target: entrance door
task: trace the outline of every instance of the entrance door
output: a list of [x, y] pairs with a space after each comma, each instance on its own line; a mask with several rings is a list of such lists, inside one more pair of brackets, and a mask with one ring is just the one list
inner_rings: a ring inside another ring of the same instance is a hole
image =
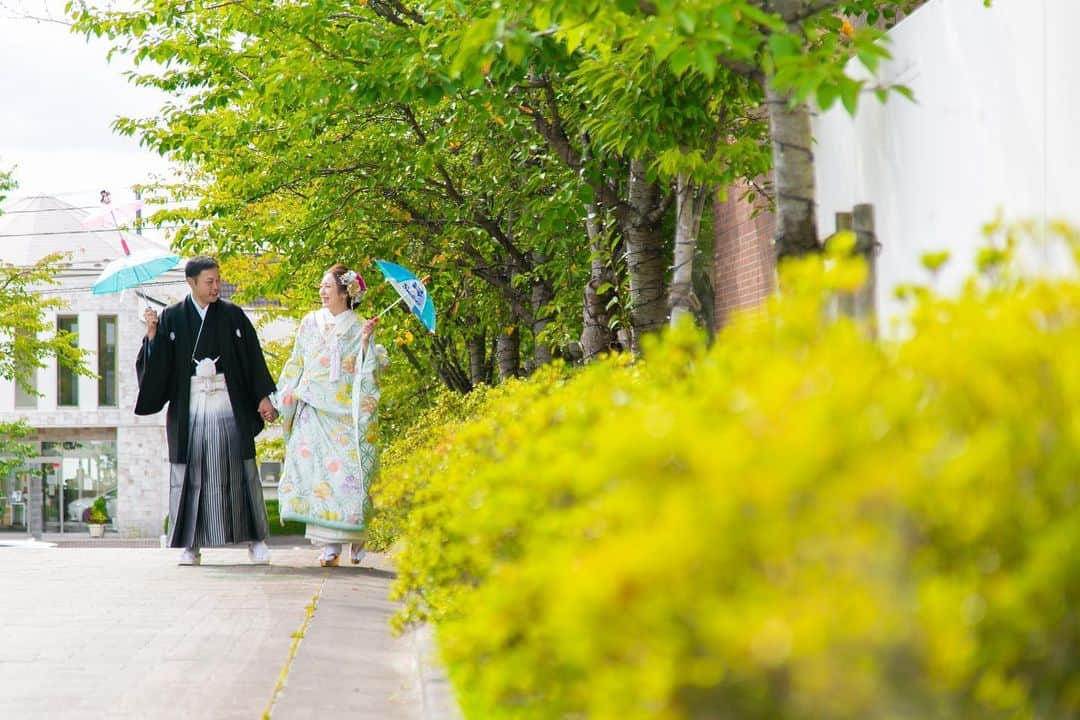
[[43, 507], [46, 532], [85, 532], [87, 515], [96, 500], [103, 499], [110, 523], [115, 522], [117, 498], [116, 466], [116, 445], [114, 441], [89, 440], [72, 440], [68, 441], [42, 441], [42, 456], [32, 461], [40, 464], [44, 497]]
[[28, 463], [31, 473], [39, 474], [41, 478], [43, 523], [44, 532], [63, 533], [65, 519], [63, 510], [65, 490], [63, 477], [60, 471], [62, 458], [50, 456], [32, 458]]

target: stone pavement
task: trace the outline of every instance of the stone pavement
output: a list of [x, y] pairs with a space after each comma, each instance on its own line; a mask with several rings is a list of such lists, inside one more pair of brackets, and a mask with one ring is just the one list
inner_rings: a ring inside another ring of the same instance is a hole
[[132, 548], [46, 548], [0, 546], [0, 718], [130, 719], [329, 718], [435, 720], [456, 717], [443, 677], [427, 658], [431, 646], [423, 635], [391, 636], [387, 622], [396, 607], [386, 598], [393, 573], [385, 557], [370, 554], [359, 567], [318, 568], [315, 548], [274, 548], [271, 566], [249, 566], [245, 549], [204, 549], [202, 567], [177, 567], [175, 550]]

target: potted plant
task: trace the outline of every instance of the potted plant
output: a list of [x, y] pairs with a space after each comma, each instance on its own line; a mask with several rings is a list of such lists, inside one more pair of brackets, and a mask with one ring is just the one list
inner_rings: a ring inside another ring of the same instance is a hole
[[104, 536], [105, 527], [110, 521], [107, 510], [105, 497], [99, 497], [97, 497], [91, 507], [84, 512], [84, 520], [87, 524], [90, 536], [96, 538], [100, 538]]

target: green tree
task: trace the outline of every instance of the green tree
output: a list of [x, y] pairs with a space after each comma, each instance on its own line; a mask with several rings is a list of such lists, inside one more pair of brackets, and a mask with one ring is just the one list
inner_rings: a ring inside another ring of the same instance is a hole
[[[488, 68], [487, 83], [457, 78], [443, 45], [460, 14], [453, 8], [426, 9], [422, 15], [384, 4], [356, 7], [343, 3], [283, 7], [263, 2], [178, 8], [148, 4], [133, 12], [101, 12], [79, 6], [76, 28], [109, 36], [149, 69], [135, 79], [186, 97], [150, 121], [120, 123], [120, 128], [195, 168], [192, 187], [203, 201], [195, 212], [174, 214], [173, 221], [201, 222], [197, 232], [181, 235], [180, 242], [210, 244], [222, 251], [274, 250], [298, 265], [327, 246], [400, 254], [414, 263], [467, 273], [489, 287], [461, 289], [449, 304], [467, 317], [494, 321], [460, 341], [475, 359], [480, 338], [493, 338], [501, 376], [514, 375], [517, 338], [531, 342], [534, 363], [543, 363], [587, 323], [587, 356], [609, 346], [623, 307], [635, 331], [648, 331], [664, 323], [667, 264], [659, 231], [673, 199], [644, 161], [588, 146], [582, 124], [572, 113], [577, 85], [570, 75], [581, 58], [554, 40], [542, 50], [530, 75]], [[616, 262], [626, 263], [630, 297], [622, 299]], [[581, 312], [582, 288], [593, 302]], [[171, 63], [166, 71], [153, 66], [152, 61]], [[481, 12], [485, 2], [464, 11]]]
[[[165, 109], [160, 118], [119, 123], [121, 131], [141, 134], [147, 144], [191, 166], [190, 182], [170, 190], [201, 199], [196, 210], [174, 212], [168, 219], [188, 224], [177, 240], [185, 248], [212, 248], [220, 253], [275, 253], [285, 261], [264, 284], [282, 289], [299, 277], [312, 278], [335, 259], [399, 258], [415, 270], [432, 273], [432, 290], [445, 314], [439, 337], [423, 340], [441, 374], [460, 390], [481, 379], [496, 342], [529, 341], [533, 363], [543, 363], [574, 329], [569, 322], [588, 261], [587, 247], [579, 241], [584, 210], [573, 196], [574, 177], [532, 146], [526, 125], [508, 121], [504, 100], [460, 97], [428, 73], [428, 56], [414, 50], [426, 22], [401, 8], [330, 3], [303, 7], [262, 2], [190, 7], [145, 5], [140, 11], [111, 13], [79, 8], [76, 28], [109, 35], [148, 69], [135, 80], [185, 95], [185, 101]], [[501, 368], [503, 374], [519, 374], [520, 366]], [[499, 358], [521, 357], [516, 347]], [[488, 360], [470, 365], [468, 358], [482, 355]], [[173, 63], [164, 71], [152, 61]]]
[[716, 187], [775, 168], [780, 257], [815, 248], [808, 102], [827, 107], [840, 99], [852, 112], [866, 83], [848, 76], [844, 64], [855, 56], [872, 70], [885, 55], [881, 29], [844, 26], [843, 14], [889, 12], [912, 4], [901, 0], [778, 3], [755, 0], [620, 2], [561, 0], [499, 4], [478, 0], [293, 4], [249, 1], [182, 5], [147, 1], [126, 12], [72, 5], [76, 31], [107, 36], [140, 67], [133, 80], [177, 95], [156, 118], [121, 121], [117, 127], [191, 167], [189, 179], [170, 192], [199, 199], [197, 209], [172, 213], [170, 219], [187, 225], [178, 237], [181, 246], [230, 253], [276, 253], [284, 262], [264, 283], [282, 289], [297, 278], [312, 278], [330, 257], [398, 257], [434, 277], [432, 290], [450, 315], [439, 337], [416, 344], [450, 385], [462, 389], [485, 377], [519, 375], [524, 353], [539, 365], [580, 338], [586, 357], [613, 345], [621, 333], [636, 348], [642, 335], [695, 308], [690, 280], [705, 203]]
[[[883, 101], [891, 89], [907, 94], [905, 87], [878, 87], [848, 74], [848, 62], [855, 57], [873, 73], [888, 54], [883, 30], [920, 0], [624, 0], [616, 3], [597, 0], [535, 0], [499, 6], [496, 18], [484, 17], [457, 31], [465, 39], [459, 47], [475, 56], [522, 56], [524, 47], [535, 47], [543, 38], [556, 37], [572, 47], [584, 46], [611, 68], [625, 68], [624, 57], [648, 49], [674, 76], [697, 75], [722, 85], [717, 94], [726, 105], [736, 98], [750, 99], [723, 88], [728, 72], [758, 86], [759, 119], [768, 120], [777, 219], [776, 254], [781, 258], [813, 251], [819, 247], [814, 216], [813, 156], [809, 117], [812, 103], [823, 110], [839, 101], [854, 114], [861, 93], [872, 88]], [[660, 76], [653, 66], [643, 66], [639, 79], [654, 84]], [[852, 24], [845, 18], [863, 18], [869, 22]], [[759, 129], [749, 122], [744, 126], [753, 134]], [[607, 81], [598, 91], [617, 87]], [[459, 59], [458, 66], [468, 66], [471, 61]], [[740, 132], [724, 139], [748, 137]], [[692, 189], [684, 177], [682, 188]]]

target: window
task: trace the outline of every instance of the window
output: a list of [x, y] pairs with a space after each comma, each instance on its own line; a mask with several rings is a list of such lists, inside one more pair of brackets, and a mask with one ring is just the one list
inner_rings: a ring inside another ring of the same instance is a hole
[[105, 407], [117, 407], [116, 369], [117, 365], [117, 316], [98, 316], [98, 365], [97, 372], [99, 376], [98, 387], [98, 405]]
[[[63, 407], [77, 407], [79, 403], [78, 392], [78, 375], [70, 369], [62, 366], [58, 366], [57, 381], [57, 405]], [[74, 334], [78, 332], [78, 316], [57, 316], [57, 332], [65, 332]], [[77, 345], [77, 338], [71, 337], [72, 346]]]

